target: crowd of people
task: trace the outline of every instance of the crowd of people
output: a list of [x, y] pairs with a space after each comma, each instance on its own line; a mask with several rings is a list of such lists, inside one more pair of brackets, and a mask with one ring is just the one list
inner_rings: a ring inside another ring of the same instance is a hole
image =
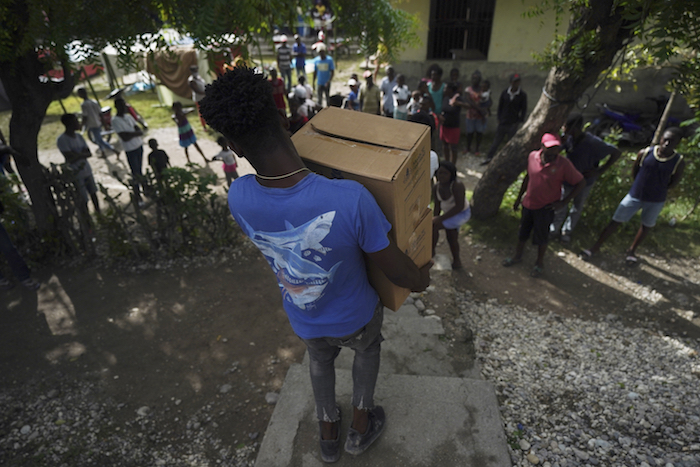
[[[323, 107], [333, 105], [354, 111], [425, 124], [442, 144], [443, 159], [433, 171], [433, 255], [440, 231], [444, 229], [455, 269], [460, 269], [459, 229], [472, 215], [464, 186], [457, 175], [462, 110], [465, 114], [466, 151], [478, 155], [492, 106], [490, 83], [477, 70], [471, 74], [469, 86], [463, 87], [457, 68], [450, 71], [448, 82], [443, 80], [443, 69], [433, 64], [412, 91], [392, 66], [386, 66], [381, 81], [371, 69], [349, 79], [347, 96], [330, 95], [336, 67], [324, 44], [317, 46], [311, 83], [306, 82], [306, 49], [300, 40], [290, 49], [284, 36], [277, 55], [277, 67], [266, 76], [246, 67], [236, 67], [206, 87], [194, 66], [189, 81], [203, 127], [218, 130], [221, 151], [209, 161], [200, 148], [181, 102], [172, 106], [180, 144], [190, 162], [188, 148], [193, 145], [206, 162], [221, 160], [229, 187], [228, 199], [231, 215], [268, 261], [278, 281], [292, 329], [307, 346], [319, 428], [321, 458], [328, 463], [340, 459], [341, 414], [335, 398], [334, 360], [343, 346], [354, 350], [352, 420], [343, 448], [352, 455], [362, 454], [381, 434], [387, 421], [383, 408], [374, 404], [374, 390], [378, 374], [383, 306], [368, 280], [364, 256], [374, 262], [393, 284], [418, 292], [428, 288], [432, 263], [419, 267], [390, 239], [391, 226], [369, 191], [354, 181], [329, 179], [309, 172], [289, 138]], [[620, 159], [620, 151], [583, 130], [583, 116], [573, 113], [559, 132], [542, 134], [540, 148], [528, 154], [526, 174], [513, 207], [522, 211], [515, 254], [501, 263], [506, 268], [521, 263], [528, 238], [538, 249], [531, 276], [542, 276], [547, 245], [554, 238], [569, 243], [588, 196], [597, 179]], [[675, 150], [682, 136], [676, 127], [665, 130], [660, 144], [641, 149], [634, 164], [632, 186], [594, 245], [581, 251], [582, 258], [590, 259], [619, 227], [641, 209], [641, 226], [625, 255], [628, 265], [637, 264], [636, 249], [653, 227], [670, 190], [680, 182], [686, 162]], [[96, 114], [100, 107], [81, 88], [83, 120], [70, 113], [61, 117], [65, 130], [56, 143], [74, 176], [86, 212], [89, 200], [97, 213], [101, 212], [89, 160], [91, 152], [79, 130], [85, 127], [100, 150], [119, 152], [103, 140]], [[123, 96], [115, 99], [116, 115], [111, 122], [132, 171], [135, 200], [141, 202], [144, 127], [133, 117]], [[519, 74], [513, 74], [498, 100], [496, 136], [483, 162], [487, 165], [504, 139], [511, 138], [527, 114], [527, 100]], [[39, 287], [0, 224], [0, 246], [18, 280], [29, 289]], [[170, 164], [169, 156], [150, 138], [148, 161], [158, 179]], [[247, 159], [257, 173], [238, 177], [234, 151]], [[0, 155], [11, 152], [0, 133]], [[0, 276], [0, 288], [10, 288], [11, 282]], [[297, 85], [292, 84], [292, 69], [296, 69]]]
[[[264, 78], [247, 68], [238, 68], [217, 80], [208, 90], [202, 108], [206, 120], [249, 160], [256, 173], [241, 177], [229, 190], [229, 206], [234, 219], [267, 259], [279, 285], [292, 329], [307, 346], [311, 382], [319, 425], [320, 458], [328, 464], [339, 460], [341, 448], [354, 457], [364, 452], [382, 433], [388, 420], [384, 409], [374, 403], [381, 344], [382, 303], [368, 281], [363, 256], [376, 264], [394, 284], [416, 291], [424, 290], [430, 282], [431, 262], [420, 268], [396, 247], [388, 233], [391, 227], [369, 192], [355, 181], [328, 179], [310, 172], [295, 149], [286, 124]], [[510, 267], [522, 261], [526, 241], [531, 237], [539, 252], [531, 275], [538, 277], [543, 273], [547, 241], [556, 236], [569, 240], [591, 185], [620, 158], [620, 151], [583, 131], [581, 115], [571, 115], [560, 132], [542, 134], [540, 148], [529, 153], [526, 174], [513, 208], [519, 209], [522, 201], [522, 216], [515, 255], [503, 261], [503, 266]], [[390, 68], [378, 86], [371, 73], [364, 75], [366, 86], [358, 86], [354, 76], [348, 84], [351, 90], [343, 105], [350, 111], [370, 109], [372, 114], [401, 119], [403, 110], [427, 117], [435, 128], [453, 128], [452, 113], [467, 107], [471, 120], [489, 117], [489, 85], [484, 86], [478, 73], [473, 74], [468, 98], [460, 98], [462, 87], [456, 78], [442, 84], [440, 67], [431, 70], [431, 80], [420, 85], [416, 95], [404, 89], [404, 81]], [[596, 255], [601, 244], [637, 211], [642, 209], [642, 225], [626, 256], [629, 263], [636, 262], [635, 250], [654, 224], [670, 187], [677, 185], [683, 173], [684, 161], [674, 150], [681, 138], [677, 128], [666, 129], [660, 144], [641, 150], [633, 169], [634, 183], [596, 244], [580, 253], [585, 259]], [[455, 164], [446, 158], [437, 165], [434, 185], [433, 249], [440, 230], [445, 230], [456, 268], [460, 267], [458, 229], [471, 217], [463, 183], [459, 181]], [[334, 361], [342, 347], [354, 349], [351, 425], [341, 443], [341, 412], [335, 397]], [[499, 101], [499, 134], [504, 138], [512, 134], [525, 113], [526, 96], [520, 87], [520, 76], [514, 75]], [[472, 133], [483, 133], [483, 127], [471, 122]], [[367, 92], [376, 86], [378, 92]]]

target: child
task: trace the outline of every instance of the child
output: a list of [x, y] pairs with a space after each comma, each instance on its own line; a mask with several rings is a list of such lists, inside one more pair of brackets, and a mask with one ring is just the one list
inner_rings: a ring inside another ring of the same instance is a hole
[[435, 249], [439, 238], [439, 230], [444, 229], [453, 258], [452, 269], [461, 269], [462, 265], [459, 254], [459, 245], [458, 240], [459, 228], [470, 219], [471, 212], [469, 204], [465, 197], [465, 186], [457, 180], [457, 169], [453, 163], [446, 161], [441, 161], [435, 175], [438, 182], [433, 188], [434, 211], [433, 224], [433, 257], [435, 253]]
[[416, 114], [420, 109], [420, 101], [422, 94], [418, 89], [412, 92], [411, 98], [409, 102], [407, 107], [409, 116]]
[[228, 142], [225, 137], [218, 137], [217, 142], [223, 150], [211, 159], [214, 160], [221, 160], [223, 163], [223, 168], [227, 182], [229, 188], [232, 182], [239, 177], [237, 171], [237, 164], [235, 160], [234, 153], [229, 147]]
[[204, 155], [197, 143], [196, 137], [192, 128], [187, 119], [186, 114], [193, 110], [184, 111], [181, 102], [174, 102], [172, 106], [174, 113], [172, 117], [178, 126], [179, 142], [180, 146], [184, 148], [188, 164], [191, 163], [188, 151], [189, 145], [194, 145], [197, 150], [202, 156], [205, 162], [206, 163], [210, 162]]
[[459, 91], [455, 83], [449, 83], [446, 87], [440, 117], [440, 139], [443, 143], [443, 151], [446, 160], [456, 164], [457, 160], [460, 135], [460, 117], [461, 107], [455, 103], [460, 99]]
[[163, 170], [170, 166], [169, 158], [165, 151], [158, 148], [158, 143], [156, 139], [151, 138], [148, 142], [149, 147], [153, 150], [148, 157], [149, 164], [153, 170], [157, 180], [161, 180], [161, 175]]
[[400, 74], [395, 77], [397, 83], [392, 90], [394, 110], [394, 119], [407, 120], [408, 114], [407, 105], [411, 96], [409, 88], [405, 83], [405, 79], [404, 75]]

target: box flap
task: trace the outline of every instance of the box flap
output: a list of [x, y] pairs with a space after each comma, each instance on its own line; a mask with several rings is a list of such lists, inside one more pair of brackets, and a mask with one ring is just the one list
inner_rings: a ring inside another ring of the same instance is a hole
[[383, 117], [360, 112], [351, 111], [332, 107], [328, 107], [317, 114], [309, 123], [317, 132], [352, 141], [362, 142], [388, 148], [395, 148], [408, 151], [412, 149], [416, 142], [420, 140], [423, 133], [431, 130], [425, 125]]
[[305, 159], [322, 164], [330, 168], [354, 173], [363, 176], [385, 181], [392, 181], [395, 175], [405, 162], [406, 158], [406, 152], [401, 150], [393, 150], [373, 147], [365, 144], [333, 138], [316, 132], [311, 128], [305, 126], [293, 136], [292, 140], [299, 154]]

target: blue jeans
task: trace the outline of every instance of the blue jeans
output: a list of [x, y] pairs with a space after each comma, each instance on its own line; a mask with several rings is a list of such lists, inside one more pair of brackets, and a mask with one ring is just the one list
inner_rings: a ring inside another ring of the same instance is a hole
[[137, 199], [140, 198], [140, 184], [143, 178], [142, 172], [143, 154], [143, 147], [142, 146], [132, 151], [126, 152], [127, 160], [131, 170], [133, 178], [134, 189]]
[[284, 81], [286, 85], [286, 91], [289, 92], [292, 88], [293, 84], [292, 83], [292, 70], [293, 69], [290, 68], [286, 69], [281, 69], [280, 72], [281, 77]]
[[[0, 222], [0, 250], [7, 260], [14, 275], [19, 281], [22, 281], [29, 278], [30, 274], [29, 268], [13, 244], [7, 232], [2, 224]], [[4, 278], [0, 272], [0, 279]]]
[[103, 149], [108, 149], [116, 152], [112, 145], [107, 142], [103, 140], [101, 133], [101, 127], [95, 127], [93, 128], [89, 128], [88, 131], [91, 136], [91, 140], [96, 144], [97, 144], [99, 148]]
[[[573, 204], [570, 209], [568, 205], [556, 211], [553, 222], [550, 227], [550, 232], [557, 233], [561, 230], [562, 235], [570, 235], [576, 226], [582, 214], [584, 204], [595, 184], [589, 184], [573, 199]], [[568, 196], [575, 187], [571, 186], [564, 186], [562, 190], [562, 199]]]
[[335, 395], [335, 372], [334, 361], [343, 346], [354, 350], [355, 354], [352, 372], [353, 380], [353, 390], [352, 405], [360, 409], [370, 409], [374, 407], [374, 391], [379, 370], [381, 343], [384, 339], [380, 332], [383, 320], [383, 305], [379, 301], [372, 318], [366, 325], [351, 335], [339, 338], [327, 338], [302, 339], [307, 346], [310, 360], [310, 375], [316, 404], [317, 416], [320, 421], [333, 422], [338, 420]]

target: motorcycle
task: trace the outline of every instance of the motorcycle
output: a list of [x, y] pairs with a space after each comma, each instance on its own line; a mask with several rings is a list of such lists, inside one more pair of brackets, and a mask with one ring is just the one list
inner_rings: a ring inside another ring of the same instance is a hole
[[[600, 115], [593, 122], [589, 130], [593, 134], [603, 139], [613, 134], [618, 133], [617, 139], [621, 144], [634, 145], [650, 144], [668, 98], [664, 96], [645, 98], [656, 103], [656, 113], [650, 118], [643, 117], [641, 111], [633, 111], [611, 106], [606, 103], [596, 103]], [[678, 118], [670, 117], [666, 126], [677, 126], [681, 123]]]

